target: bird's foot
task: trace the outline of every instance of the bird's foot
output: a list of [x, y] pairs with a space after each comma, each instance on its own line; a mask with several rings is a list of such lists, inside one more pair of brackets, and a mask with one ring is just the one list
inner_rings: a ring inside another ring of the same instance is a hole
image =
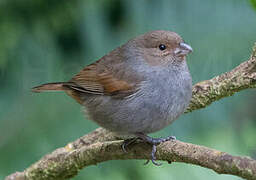
[[[151, 159], [152, 163], [155, 165], [159, 166], [163, 164], [159, 163], [157, 163], [156, 160], [156, 155], [155, 157], [156, 150], [156, 146], [163, 142], [169, 141], [172, 140], [176, 140], [176, 137], [174, 136], [169, 136], [165, 138], [153, 138], [143, 133], [136, 133], [137, 137], [136, 138], [128, 139], [124, 140], [123, 144], [122, 145], [122, 149], [126, 154], [127, 152], [127, 146], [131, 145], [132, 144], [136, 141], [139, 140], [143, 140], [141, 141], [146, 142], [152, 145]], [[148, 160], [143, 164], [147, 165], [150, 161], [150, 160]]]
[[124, 140], [124, 141], [121, 147], [122, 147], [123, 152], [127, 153], [127, 149], [126, 151], [127, 146], [131, 145], [132, 144], [137, 140], [140, 138], [135, 137], [137, 138], [133, 138]]
[[[165, 138], [153, 138], [143, 133], [139, 133], [135, 134], [137, 135], [139, 139], [143, 140], [143, 141], [148, 143], [152, 145], [151, 160], [153, 164], [158, 166], [162, 165], [161, 163], [157, 163], [156, 160], [156, 155], [155, 157], [156, 150], [156, 146], [163, 142], [169, 141], [172, 140], [176, 140], [176, 137], [174, 136], [169, 136]], [[145, 164], [146, 165], [148, 164], [150, 160], [147, 160]]]

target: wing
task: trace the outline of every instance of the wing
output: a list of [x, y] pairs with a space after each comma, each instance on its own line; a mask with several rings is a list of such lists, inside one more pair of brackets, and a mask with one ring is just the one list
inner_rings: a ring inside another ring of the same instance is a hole
[[69, 88], [80, 92], [92, 94], [105, 95], [109, 95], [124, 96], [132, 94], [136, 89], [135, 85], [137, 81], [134, 77], [129, 76], [124, 77], [124, 73], [122, 73], [122, 67], [119, 65], [122, 64], [120, 59], [116, 60], [111, 60], [106, 56], [92, 64], [87, 66], [69, 81], [74, 85], [70, 85]]

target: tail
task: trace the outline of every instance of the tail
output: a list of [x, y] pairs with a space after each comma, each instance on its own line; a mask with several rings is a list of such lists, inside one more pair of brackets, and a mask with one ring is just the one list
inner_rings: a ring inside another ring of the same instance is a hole
[[43, 84], [39, 86], [32, 88], [32, 92], [41, 93], [39, 92], [56, 91], [64, 91], [70, 96], [76, 100], [79, 104], [82, 104], [83, 102], [80, 95], [81, 91], [77, 86], [77, 85], [71, 82], [54, 82], [56, 83], [51, 83]]
[[32, 88], [32, 92], [36, 92], [36, 93], [48, 91], [62, 91], [67, 90], [67, 87], [64, 86], [68, 84], [69, 83], [61, 82], [57, 82], [55, 83], [51, 83], [43, 84], [39, 86]]

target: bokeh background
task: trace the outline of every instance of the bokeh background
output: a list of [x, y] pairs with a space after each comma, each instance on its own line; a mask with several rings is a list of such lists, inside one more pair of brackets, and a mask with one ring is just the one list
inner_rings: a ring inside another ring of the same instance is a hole
[[[66, 81], [86, 65], [96, 60], [111, 50], [124, 43], [131, 38], [148, 31], [162, 29], [178, 32], [194, 49], [194, 53], [189, 55], [188, 61], [194, 83], [207, 79], [233, 68], [240, 63], [249, 58], [252, 46], [256, 40], [256, 11], [253, 7], [252, 1], [242, 0], [230, 0], [226, 1], [216, 0], [168, 0], [100, 0], [96, 1], [76, 0], [71, 1], [49, 0], [0, 0], [0, 7], [0, 169], [0, 179], [13, 172], [23, 170], [44, 155], [95, 129], [97, 125], [90, 121], [84, 119], [80, 106], [64, 93], [51, 93], [35, 94], [31, 93], [30, 88], [45, 82]], [[256, 159], [256, 89], [241, 92], [233, 96], [214, 103], [205, 109], [200, 110], [184, 115], [172, 125], [152, 136], [161, 136], [174, 135], [180, 140], [206, 146], [237, 155], [250, 156]], [[240, 179], [234, 176], [220, 175], [210, 170], [195, 166], [182, 163], [166, 164], [159, 167], [151, 165], [143, 166], [143, 160], [128, 160], [126, 161], [110, 161], [83, 169], [74, 179], [107, 179], [142, 180], [171, 179], [223, 180]]]

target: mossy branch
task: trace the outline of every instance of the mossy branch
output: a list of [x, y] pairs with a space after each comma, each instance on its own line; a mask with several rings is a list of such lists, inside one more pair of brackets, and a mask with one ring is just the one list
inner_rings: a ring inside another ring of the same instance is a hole
[[[20, 180], [67, 179], [76, 175], [82, 168], [102, 162], [110, 160], [123, 159], [149, 159], [151, 149], [148, 144], [137, 142], [128, 150], [128, 153], [124, 153], [121, 148], [122, 141], [112, 133], [102, 128], [99, 128], [94, 131], [84, 136], [62, 148], [60, 148], [45, 156], [22, 172], [17, 172], [5, 178], [8, 180]], [[176, 140], [163, 143], [158, 146], [156, 155], [158, 160], [170, 162], [183, 162], [197, 165], [211, 169], [220, 174], [230, 174], [252, 180], [256, 180], [256, 160], [246, 157], [233, 156], [227, 153], [201, 146], [182, 142]], [[193, 96], [190, 105], [187, 110], [187, 113], [197, 109], [203, 108], [224, 97], [228, 97], [241, 90], [256, 87], [256, 43], [249, 61], [244, 62], [232, 70], [208, 80], [200, 82], [194, 85], [193, 90]]]

